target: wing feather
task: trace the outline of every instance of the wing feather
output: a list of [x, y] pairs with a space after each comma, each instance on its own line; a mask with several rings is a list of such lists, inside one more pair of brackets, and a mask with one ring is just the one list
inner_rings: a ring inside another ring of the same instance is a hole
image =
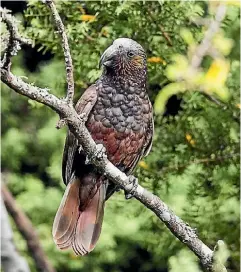
[[[68, 131], [65, 143], [63, 155], [62, 166], [62, 175], [64, 183], [67, 185], [71, 178], [73, 171], [73, 165], [76, 152], [79, 148], [78, 142], [73, 134], [69, 131]], [[97, 98], [97, 97], [96, 84], [92, 85], [88, 88], [86, 90], [78, 101], [75, 107], [78, 114], [85, 113], [88, 117], [92, 109], [96, 102]]]

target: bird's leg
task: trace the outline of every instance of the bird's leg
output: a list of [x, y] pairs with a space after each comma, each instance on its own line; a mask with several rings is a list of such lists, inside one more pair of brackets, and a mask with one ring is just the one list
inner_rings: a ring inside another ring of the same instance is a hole
[[129, 178], [129, 182], [128, 187], [130, 187], [130, 188], [129, 192], [126, 192], [125, 190], [125, 197], [127, 200], [132, 198], [133, 197], [133, 193], [134, 193], [138, 186], [138, 179], [132, 175], [130, 175]]

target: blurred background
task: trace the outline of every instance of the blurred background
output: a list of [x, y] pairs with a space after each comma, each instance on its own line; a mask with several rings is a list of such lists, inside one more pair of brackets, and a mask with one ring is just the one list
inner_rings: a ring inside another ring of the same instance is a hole
[[[152, 102], [155, 106], [155, 134], [152, 150], [148, 157], [141, 161], [135, 173], [141, 184], [157, 195], [171, 207], [175, 213], [197, 230], [198, 236], [212, 249], [220, 238], [227, 244], [227, 266], [230, 272], [239, 272], [239, 174], [239, 120], [240, 102], [239, 98], [240, 84], [240, 9], [239, 2], [227, 1], [226, 14], [218, 32], [211, 41], [211, 49], [202, 58], [198, 70], [190, 70], [191, 60], [217, 12], [219, 2], [157, 1], [134, 2], [56, 1], [57, 7], [67, 31], [74, 63], [75, 83], [75, 98], [78, 99], [85, 89], [95, 81], [101, 73], [98, 67], [98, 62], [101, 54], [117, 37], [130, 37], [141, 43], [147, 52], [148, 64], [148, 92]], [[123, 272], [133, 271], [146, 272], [195, 272], [202, 271], [197, 258], [146, 208], [134, 199], [126, 201], [122, 192], [115, 193], [106, 204], [104, 222], [100, 240], [95, 250], [85, 257], [77, 257], [70, 251], [60, 251], [56, 249], [51, 233], [53, 220], [65, 188], [61, 176], [61, 161], [66, 129], [56, 130], [55, 126], [59, 117], [46, 107], [19, 95], [2, 84], [1, 102], [2, 118], [2, 177], [18, 206], [29, 218], [37, 234], [41, 245], [50, 263], [56, 271]], [[23, 46], [19, 54], [13, 58], [12, 72], [37, 86], [49, 88], [51, 92], [60, 97], [64, 97], [66, 88], [64, 61], [61, 45], [48, 8], [39, 1], [2, 1], [1, 6], [10, 9], [19, 22], [19, 27], [22, 35], [33, 40], [33, 46]], [[31, 271], [37, 271], [35, 262], [23, 236], [19, 232], [16, 223], [10, 219], [14, 235], [14, 242], [19, 253], [27, 260]], [[185, 82], [186, 89], [181, 87], [181, 82]]]

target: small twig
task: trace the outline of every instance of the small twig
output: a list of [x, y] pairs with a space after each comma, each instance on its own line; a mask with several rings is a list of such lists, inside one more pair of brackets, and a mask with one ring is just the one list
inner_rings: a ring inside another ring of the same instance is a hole
[[[158, 26], [163, 35], [166, 40], [168, 45], [171, 46], [172, 46], [172, 42], [171, 39], [168, 34], [164, 29], [162, 25], [159, 23], [158, 22]], [[155, 22], [157, 21], [157, 20], [153, 14], [153, 12], [148, 9], [148, 13], [151, 19]]]
[[73, 69], [72, 58], [70, 53], [70, 49], [67, 36], [65, 30], [65, 29], [59, 14], [53, 1], [51, 0], [43, 0], [43, 2], [47, 4], [51, 10], [54, 20], [55, 23], [59, 33], [62, 39], [62, 46], [64, 54], [65, 60], [66, 73], [67, 85], [67, 91], [66, 100], [69, 105], [73, 105], [74, 89], [74, 80]]
[[212, 46], [211, 45], [208, 51], [207, 50], [207, 55], [211, 56], [213, 59], [222, 58], [222, 55]]
[[[221, 2], [217, 8], [215, 17], [213, 20], [205, 19], [201, 18], [200, 24], [202, 22], [209, 22], [208, 24], [208, 28], [201, 43], [198, 45], [192, 54], [192, 56], [189, 62], [189, 68], [187, 74], [188, 74], [190, 78], [195, 75], [195, 74], [200, 67], [201, 64], [205, 56], [208, 55], [212, 56], [214, 58], [220, 58], [221, 56], [214, 48], [212, 45], [212, 40], [219, 30], [221, 26], [221, 23], [225, 17], [227, 8], [225, 4]], [[227, 106], [213, 96], [207, 93], [200, 90], [201, 95], [202, 94], [211, 101], [216, 104], [223, 107], [226, 110]], [[232, 118], [236, 121], [237, 117]]]
[[11, 57], [15, 55], [17, 55], [17, 53], [21, 48], [20, 44], [31, 44], [31, 41], [20, 36], [20, 35], [18, 31], [16, 19], [11, 15], [7, 13], [10, 12], [6, 9], [0, 8], [0, 12], [2, 21], [6, 24], [7, 29], [9, 33], [8, 45], [5, 51], [3, 59], [1, 65], [2, 68], [7, 69], [9, 70], [11, 65]]
[[191, 60], [191, 65], [192, 69], [196, 70], [201, 64], [202, 60], [209, 50], [212, 43], [212, 40], [214, 36], [218, 31], [220, 28], [221, 23], [225, 16], [226, 12], [226, 5], [224, 4], [220, 4], [217, 9], [216, 15], [214, 20], [212, 20], [208, 29], [204, 37], [204, 38], [200, 44], [196, 49]]
[[209, 100], [219, 106], [224, 107], [225, 110], [227, 107], [227, 105], [214, 97], [215, 96], [211, 96], [211, 95], [204, 92], [201, 92], [201, 94], [202, 94]]
[[160, 24], [158, 25], [163, 35], [166, 40], [168, 45], [171, 46], [173, 45], [171, 39], [168, 34], [164, 29], [162, 25]]
[[95, 39], [89, 35], [87, 34], [85, 34], [86, 39], [89, 41], [94, 41]]

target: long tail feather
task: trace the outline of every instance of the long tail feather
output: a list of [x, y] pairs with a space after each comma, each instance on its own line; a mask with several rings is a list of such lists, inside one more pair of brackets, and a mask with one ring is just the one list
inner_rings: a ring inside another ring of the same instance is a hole
[[[104, 212], [104, 204], [106, 192], [106, 184], [101, 184], [96, 193], [82, 212], [79, 208], [80, 204], [80, 182], [78, 179], [72, 179], [72, 181], [68, 184], [64, 195], [59, 208], [55, 217], [52, 234], [55, 242], [57, 246], [61, 249], [66, 249], [72, 247], [74, 251], [77, 255], [84, 255], [92, 251], [95, 246], [100, 235]], [[83, 186], [81, 188], [83, 191]]]

